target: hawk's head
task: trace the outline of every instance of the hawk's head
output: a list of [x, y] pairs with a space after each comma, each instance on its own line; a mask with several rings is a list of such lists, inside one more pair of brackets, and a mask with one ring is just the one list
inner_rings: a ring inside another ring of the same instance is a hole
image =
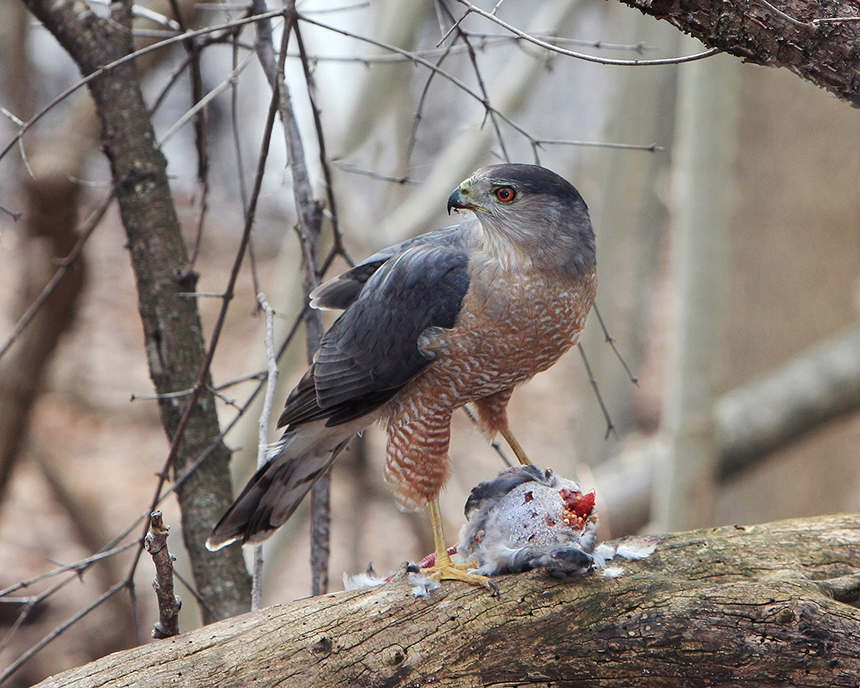
[[580, 273], [596, 264], [594, 236], [586, 203], [573, 185], [553, 171], [536, 165], [522, 164], [502, 164], [481, 168], [455, 190], [448, 199], [448, 211], [455, 209], [471, 210], [475, 212], [491, 248], [512, 253], [518, 259], [526, 258], [534, 264], [563, 267], [573, 273]]

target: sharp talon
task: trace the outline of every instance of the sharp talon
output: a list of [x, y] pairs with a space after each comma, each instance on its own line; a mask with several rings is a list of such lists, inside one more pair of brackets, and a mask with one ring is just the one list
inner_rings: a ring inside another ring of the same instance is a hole
[[462, 564], [455, 564], [449, 560], [447, 563], [437, 564], [427, 568], [421, 569], [421, 572], [434, 580], [441, 582], [443, 580], [457, 580], [471, 585], [475, 585], [487, 588], [494, 596], [498, 596], [499, 593], [497, 585], [486, 576], [477, 574], [469, 573], [467, 569], [474, 568], [476, 562], [470, 562]]
[[500, 591], [497, 584], [493, 580], [488, 578], [487, 581], [487, 585], [492, 591], [491, 597], [500, 598]]
[[448, 548], [445, 544], [444, 534], [442, 530], [442, 520], [438, 496], [429, 503], [431, 520], [433, 527], [436, 550], [434, 558], [425, 558], [425, 562], [433, 561], [432, 565], [421, 568], [421, 572], [437, 582], [444, 580], [458, 580], [473, 585], [479, 585], [495, 592], [495, 585], [491, 584], [488, 577], [467, 572], [471, 568], [475, 568], [477, 562], [470, 562], [458, 564], [453, 563], [450, 557]]

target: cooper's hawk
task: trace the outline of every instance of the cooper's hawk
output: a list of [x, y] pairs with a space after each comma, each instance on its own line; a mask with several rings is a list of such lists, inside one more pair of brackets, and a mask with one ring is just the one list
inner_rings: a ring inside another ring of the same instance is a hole
[[509, 430], [506, 408], [514, 388], [550, 366], [577, 341], [595, 297], [597, 284], [594, 236], [586, 204], [576, 189], [558, 174], [536, 165], [506, 164], [481, 168], [450, 195], [447, 209], [472, 210], [477, 218], [388, 247], [311, 293], [312, 307], [345, 311], [323, 337], [315, 361], [288, 398], [278, 425], [287, 429], [271, 453], [268, 463], [258, 471], [209, 536], [206, 547], [215, 550], [235, 541], [259, 543], [289, 518], [305, 495], [356, 433], [378, 420], [386, 426], [388, 438], [385, 479], [393, 485], [398, 506], [410, 510], [429, 505], [437, 554], [432, 577], [486, 582], [453, 565], [446, 551], [438, 498], [450, 472], [448, 453], [452, 412], [473, 401], [481, 427], [491, 436], [502, 433], [522, 463], [531, 463]]

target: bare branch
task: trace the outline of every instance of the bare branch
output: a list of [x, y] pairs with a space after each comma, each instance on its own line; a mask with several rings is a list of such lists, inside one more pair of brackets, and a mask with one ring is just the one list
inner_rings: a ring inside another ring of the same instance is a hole
[[578, 343], [577, 346], [584, 364], [588, 376], [589, 382], [593, 390], [607, 425], [605, 433], [605, 440], [614, 434], [617, 438], [617, 433], [608, 410], [599, 389], [598, 382], [594, 376], [583, 347], [581, 343]]
[[370, 171], [361, 169], [343, 161], [333, 159], [332, 164], [336, 167], [347, 173], [365, 176], [380, 181], [388, 182], [400, 185], [408, 184], [413, 185], [417, 185], [420, 183], [408, 177], [396, 177], [380, 174]]
[[[284, 80], [284, 66], [286, 57], [288, 30], [285, 31], [276, 72], [272, 75], [272, 60], [271, 33], [264, 21], [258, 25], [258, 52], [271, 85], [280, 98], [279, 109], [285, 130], [295, 206], [298, 218], [297, 230], [302, 251], [303, 285], [306, 303], [309, 294], [319, 283], [317, 249], [322, 219], [322, 205], [314, 198], [309, 177], [303, 144], [293, 110], [290, 92]], [[325, 474], [312, 488], [312, 546], [311, 557], [313, 594], [324, 594], [328, 586], [329, 531], [330, 525], [330, 476]], [[304, 312], [308, 361], [312, 361], [323, 333], [322, 318], [317, 310], [306, 308]], [[290, 2], [287, 11], [294, 17], [294, 3]], [[254, 0], [255, 5], [260, 4], [262, 0]]]
[[253, 55], [250, 54], [245, 57], [226, 79], [198, 100], [195, 105], [183, 114], [160, 139], [159, 145], [163, 146], [168, 141], [183, 127], [190, 121], [198, 116], [198, 115], [212, 100], [237, 83], [237, 78], [251, 62]]
[[[265, 317], [265, 347], [267, 366], [267, 373], [263, 407], [258, 424], [258, 442], [257, 469], [263, 468], [267, 460], [268, 434], [278, 375], [278, 370], [274, 344], [274, 312], [271, 308], [265, 295], [261, 292], [257, 296], [258, 302]], [[262, 606], [263, 546], [258, 544], [254, 549], [254, 559], [252, 589], [252, 610], [259, 610]]]
[[334, 236], [334, 250], [343, 257], [351, 266], [353, 262], [343, 244], [343, 239], [338, 216], [333, 184], [328, 160], [320, 110], [317, 101], [316, 88], [310, 61], [305, 49], [299, 25], [296, 24], [294, 31], [301, 58], [307, 89], [308, 96], [312, 110], [319, 152], [319, 160], [325, 183], [328, 212]]
[[4, 671], [0, 675], [0, 685], [40, 651], [64, 632], [117, 593], [128, 586], [128, 582], [124, 580], [115, 585], [93, 602], [82, 609], [48, 634], [15, 661]]
[[604, 335], [604, 341], [610, 345], [614, 353], [627, 374], [631, 383], [638, 384], [638, 377], [634, 374], [621, 354], [618, 350], [615, 343], [615, 338], [611, 336], [604, 322], [599, 310], [597, 304], [594, 304], [593, 309]]
[[156, 43], [131, 53], [99, 67], [71, 86], [54, 98], [35, 115], [22, 125], [11, 140], [0, 151], [0, 159], [4, 158], [12, 148], [26, 133], [35, 124], [58, 104], [80, 89], [104, 74], [135, 60], [149, 53], [202, 35], [220, 32], [283, 15], [282, 10], [273, 10], [264, 14], [236, 20], [217, 25], [188, 32]]
[[73, 571], [76, 579], [93, 564], [126, 551], [131, 548], [136, 546], [138, 542], [132, 542], [124, 545], [113, 547], [97, 553], [91, 556], [71, 564], [65, 565], [0, 590], [0, 598], [7, 596], [16, 591], [30, 587], [35, 584], [49, 578], [66, 572]]
[[530, 141], [535, 139], [522, 127], [506, 115], [487, 104], [482, 96], [470, 88], [459, 79], [441, 69], [434, 64], [416, 54], [389, 44], [385, 43], [316, 21], [304, 15], [299, 15], [300, 20], [320, 27], [359, 41], [385, 49], [403, 56], [433, 71], [456, 86], [483, 106], [490, 109], [503, 121]]
[[456, 0], [466, 7], [468, 11], [481, 16], [497, 24], [522, 39], [547, 50], [569, 57], [605, 65], [624, 66], [658, 66], [672, 64], [679, 64], [704, 59], [721, 51], [717, 47], [706, 51], [685, 57], [650, 60], [617, 60], [606, 58], [602, 58], [564, 49], [526, 33], [498, 18], [494, 12], [487, 12], [465, 0]]
[[480, 71], [474, 49], [469, 39], [469, 34], [461, 27], [460, 22], [455, 20], [445, 4], [440, 5], [448, 15], [450, 19], [454, 22], [452, 28], [456, 30], [458, 37], [466, 47], [470, 62], [472, 66], [480, 91], [484, 98], [485, 112], [485, 117], [489, 117], [491, 121], [496, 134], [496, 138], [501, 149], [502, 158], [509, 163], [510, 159], [504, 141], [496, 114], [493, 109], [489, 107], [490, 103], [489, 95]]
[[665, 150], [665, 147], [655, 144], [632, 144], [586, 141], [573, 140], [551, 139], [536, 139], [535, 143], [540, 146], [549, 145], [568, 145], [584, 147], [593, 147], [619, 149], [634, 150], [638, 150], [650, 152], [661, 152]]
[[27, 309], [17, 321], [10, 335], [0, 349], [0, 359], [6, 353], [48, 300], [68, 270], [73, 267], [78, 259], [85, 244], [100, 223], [111, 203], [115, 198], [115, 192], [112, 190], [98, 207], [91, 213], [80, 233], [80, 237], [71, 252], [60, 262], [57, 270], [36, 299]]

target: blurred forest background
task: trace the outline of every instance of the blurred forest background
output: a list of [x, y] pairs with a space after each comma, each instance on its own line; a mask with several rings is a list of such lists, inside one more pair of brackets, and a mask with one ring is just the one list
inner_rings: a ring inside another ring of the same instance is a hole
[[[597, 304], [618, 349], [639, 381], [633, 385], [592, 314], [582, 345], [615, 429], [608, 429], [579, 353], [575, 351], [513, 395], [510, 425], [532, 458], [597, 490], [603, 537], [860, 509], [860, 372], [860, 123], [856, 110], [789, 72], [755, 67], [725, 54], [675, 66], [618, 66], [588, 62], [543, 50], [475, 14], [449, 33], [464, 8], [451, 0], [308, 0], [296, 4], [320, 112], [339, 225], [347, 253], [358, 260], [384, 246], [458, 220], [445, 215], [445, 198], [475, 167], [504, 160], [539, 163], [571, 179], [588, 202], [597, 235], [600, 284]], [[0, 358], [0, 450], [0, 672], [128, 574], [135, 547], [107, 558], [31, 605], [64, 577], [58, 575], [9, 592], [17, 584], [92, 555], [147, 512], [169, 447], [153, 395], [126, 238], [113, 204], [92, 232], [58, 296]], [[189, 52], [178, 43], [138, 60], [147, 103], [163, 99], [152, 119], [168, 163], [172, 191], [196, 272], [205, 333], [211, 333], [241, 236], [271, 90], [253, 51], [256, 30], [248, 24], [235, 40], [199, 47], [198, 97], [215, 90], [202, 118], [208, 158], [203, 182], [194, 121], [172, 131], [193, 103], [194, 81], [183, 67]], [[110, 171], [99, 145], [99, 125], [86, 88], [55, 105], [0, 162], [0, 344], [5, 343], [110, 190]], [[272, 141], [252, 238], [253, 262], [245, 260], [211, 370], [216, 387], [265, 370], [264, 329], [254, 292], [262, 289], [276, 313], [276, 342], [281, 343], [303, 307], [301, 256], [283, 129], [277, 125]], [[398, 512], [382, 480], [384, 438], [375, 427], [338, 460], [333, 470], [331, 590], [340, 589], [341, 572], [390, 571], [433, 550], [427, 517]], [[666, 24], [604, 0], [509, 1], [498, 12], [506, 21], [561, 48], [617, 60], [646, 60], [699, 53], [705, 48]], [[0, 140], [5, 145], [28, 119], [81, 77], [65, 51], [18, 1], [0, 3]], [[89, 613], [6, 680], [21, 687], [146, 638], [157, 616], [147, 557], [135, 569], [137, 615], [124, 591]], [[308, 510], [306, 505], [266, 546], [265, 604], [287, 602], [310, 594]], [[451, 450], [454, 475], [442, 500], [449, 538], [458, 531], [469, 490], [505, 465], [464, 414], [456, 414]], [[143, 1], [136, 23], [140, 46], [177, 34], [173, 8], [181, 5], [183, 27], [211, 26], [244, 16], [244, 4]], [[798, 392], [815, 389], [828, 377], [827, 389], [809, 403], [828, 407], [822, 414], [783, 412], [780, 440], [726, 458], [727, 429], [769, 422]], [[316, 127], [296, 43], [291, 40], [286, 73], [316, 195], [325, 198]], [[236, 487], [254, 472], [260, 404], [256, 400], [227, 434]], [[275, 413], [307, 365], [304, 336], [298, 336], [282, 357]], [[219, 418], [226, 428], [257, 383], [256, 378], [221, 388]], [[162, 504], [179, 573], [192, 580], [182, 543], [178, 505], [172, 497]], [[182, 630], [201, 624], [192, 593], [183, 589]], [[405, 54], [418, 55], [467, 85], [478, 99]], [[31, 404], [17, 393], [21, 376], [38, 384]], [[333, 237], [327, 215], [319, 256], [327, 256]], [[349, 265], [339, 256], [325, 274], [330, 278]], [[52, 356], [37, 342], [60, 337]], [[484, 95], [500, 115], [488, 116], [479, 96]], [[92, 1], [91, 10], [105, 16], [108, 5]], [[136, 526], [122, 542], [133, 543], [142, 530]], [[575, 143], [633, 144], [639, 149]]]

